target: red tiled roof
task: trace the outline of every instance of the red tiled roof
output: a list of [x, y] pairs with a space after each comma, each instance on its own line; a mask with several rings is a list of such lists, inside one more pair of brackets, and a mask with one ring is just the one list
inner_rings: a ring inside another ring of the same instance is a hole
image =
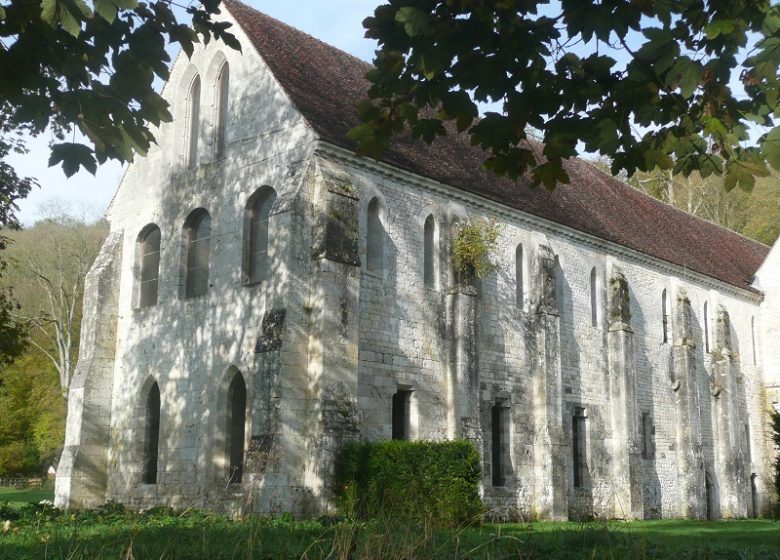
[[[600, 171], [580, 158], [565, 163], [571, 182], [558, 186], [552, 193], [541, 188], [531, 190], [526, 183], [497, 177], [481, 168], [486, 153], [471, 145], [466, 135], [450, 134], [429, 145], [402, 135], [396, 138], [381, 159], [387, 163], [518, 210], [549, 220], [717, 279], [740, 288], [749, 289], [755, 273], [770, 250], [767, 246], [678, 210], [638, 191]], [[224, 4], [246, 33], [300, 113], [323, 140], [350, 150], [355, 147], [345, 134], [358, 123], [355, 106], [365, 95], [368, 85], [364, 77], [371, 65], [234, 0], [223, 0]]]

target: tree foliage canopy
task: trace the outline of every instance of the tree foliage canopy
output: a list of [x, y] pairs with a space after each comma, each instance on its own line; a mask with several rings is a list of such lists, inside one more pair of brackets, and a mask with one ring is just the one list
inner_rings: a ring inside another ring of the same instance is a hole
[[[780, 127], [774, 127], [774, 118], [780, 116], [780, 7], [767, 0], [559, 0], [389, 0], [364, 21], [367, 36], [380, 42], [370, 79], [369, 100], [360, 106], [362, 123], [350, 133], [364, 154], [377, 155], [387, 146], [392, 135], [405, 129], [429, 142], [446, 132], [444, 122], [452, 122], [460, 132], [467, 131], [473, 143], [488, 151], [486, 166], [495, 172], [515, 177], [529, 171], [535, 183], [551, 188], [569, 180], [561, 162], [583, 150], [610, 158], [612, 174], [667, 169], [686, 175], [696, 171], [703, 177], [723, 174], [726, 188], [752, 189], [756, 178], [768, 175], [770, 166], [780, 170]], [[526, 140], [529, 127], [543, 131], [544, 159], [537, 162]], [[748, 145], [750, 123], [769, 128], [753, 145]], [[498, 104], [501, 108], [478, 117], [478, 103]]]
[[[149, 126], [172, 120], [168, 105], [153, 87], [154, 79], [168, 80], [170, 56], [165, 47], [176, 42], [188, 55], [196, 42], [220, 39], [233, 48], [241, 49], [237, 39], [226, 30], [231, 24], [211, 18], [219, 12], [219, 0], [200, 0], [185, 9], [192, 18], [192, 25], [178, 22], [172, 0], [91, 0], [0, 0], [0, 185], [0, 197], [29, 192], [32, 180], [18, 177], [3, 160], [9, 152], [25, 150], [17, 135], [21, 132], [35, 136], [47, 130], [53, 131], [56, 140], [52, 145], [50, 165], [60, 164], [68, 177], [83, 167], [94, 173], [97, 165], [109, 159], [132, 161], [135, 154], [144, 154], [154, 140]], [[77, 130], [85, 140], [81, 141], [73, 133]]]

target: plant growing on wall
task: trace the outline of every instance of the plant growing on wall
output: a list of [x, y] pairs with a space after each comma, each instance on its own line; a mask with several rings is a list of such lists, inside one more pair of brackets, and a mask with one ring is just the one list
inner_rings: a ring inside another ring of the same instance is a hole
[[453, 241], [453, 263], [456, 271], [467, 277], [473, 276], [482, 277], [494, 269], [495, 265], [490, 260], [490, 253], [496, 248], [499, 231], [499, 227], [494, 221], [478, 220], [471, 223], [460, 225]]

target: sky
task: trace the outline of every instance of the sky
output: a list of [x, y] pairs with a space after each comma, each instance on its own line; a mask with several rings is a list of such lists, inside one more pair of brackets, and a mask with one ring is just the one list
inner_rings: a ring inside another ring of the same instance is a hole
[[[25, 155], [9, 157], [10, 162], [20, 175], [36, 177], [41, 186], [20, 203], [19, 217], [24, 225], [31, 225], [45, 213], [45, 207], [55, 202], [66, 206], [78, 215], [82, 215], [90, 219], [98, 219], [103, 215], [123, 175], [123, 167], [116, 162], [108, 162], [99, 168], [95, 177], [83, 170], [67, 180], [60, 167], [48, 167], [50, 136], [44, 135], [29, 141], [30, 152]], [[374, 8], [384, 2], [377, 0], [300, 0], [289, 1], [269, 0], [242, 0], [248, 4], [280, 20], [367, 61], [371, 60], [375, 46], [373, 42], [363, 38], [362, 20], [373, 13]]]

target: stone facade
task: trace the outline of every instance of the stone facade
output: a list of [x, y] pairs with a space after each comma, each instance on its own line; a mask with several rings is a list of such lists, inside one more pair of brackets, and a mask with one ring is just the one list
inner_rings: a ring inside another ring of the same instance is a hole
[[[213, 43], [177, 60], [163, 94], [172, 104], [174, 120], [157, 131], [158, 146], [128, 168], [107, 214], [112, 232], [88, 279], [80, 359], [70, 397], [66, 447], [57, 480], [56, 499], [59, 506], [90, 507], [112, 499], [140, 509], [158, 505], [313, 516], [332, 511], [330, 480], [334, 455], [346, 440], [392, 438], [394, 394], [404, 391], [409, 438], [421, 439], [470, 438], [483, 452], [483, 496], [495, 518], [576, 518], [747, 517], [769, 507], [772, 447], [767, 432], [767, 410], [780, 399], [779, 353], [768, 341], [780, 323], [780, 253], [773, 251], [757, 274], [756, 290], [742, 288], [380, 162], [365, 160], [319, 136], [296, 108], [239, 24], [232, 29], [245, 46], [243, 55]], [[493, 271], [477, 281], [462, 278], [452, 269], [451, 245], [460, 224], [489, 219], [501, 225]], [[185, 297], [189, 241], [186, 217], [200, 207], [211, 217], [208, 289], [204, 295]], [[260, 282], [246, 282], [252, 215], [246, 209], [254, 194], [271, 186], [276, 196], [268, 215], [267, 271]], [[139, 307], [141, 235], [151, 223], [161, 229], [156, 305]], [[148, 396], [155, 383], [160, 392], [155, 482], [145, 483], [150, 428]], [[243, 431], [230, 431], [230, 386], [239, 373], [247, 386]], [[188, 165], [192, 134], [188, 110], [194, 77], [200, 76], [200, 126], [195, 130], [197, 165]], [[231, 481], [230, 437], [242, 433], [242, 481]], [[218, 78], [227, 63], [230, 77], [227, 120], [221, 124]], [[425, 245], [425, 224], [430, 215], [435, 222], [431, 244]], [[226, 154], [217, 156], [221, 125], [227, 133]]]

